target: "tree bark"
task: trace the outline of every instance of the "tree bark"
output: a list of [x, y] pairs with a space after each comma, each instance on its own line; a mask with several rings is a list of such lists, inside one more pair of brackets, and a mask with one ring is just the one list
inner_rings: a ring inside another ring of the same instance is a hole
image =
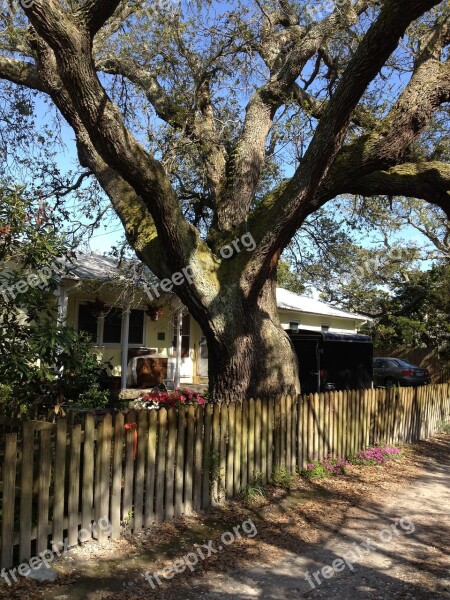
[[246, 397], [266, 398], [288, 394], [300, 394], [300, 387], [297, 357], [290, 340], [280, 323], [276, 302], [274, 281], [269, 280], [264, 286], [262, 292], [255, 301], [247, 301], [241, 297], [239, 301], [224, 306], [226, 313], [213, 316], [212, 321], [221, 323], [221, 333], [215, 335], [210, 333], [207, 337], [209, 352], [209, 384], [210, 392], [217, 401], [227, 403], [241, 400]]

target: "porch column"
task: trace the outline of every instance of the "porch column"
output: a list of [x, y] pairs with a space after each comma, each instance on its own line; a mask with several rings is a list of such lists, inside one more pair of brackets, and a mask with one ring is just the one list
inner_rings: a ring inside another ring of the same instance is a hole
[[121, 374], [121, 389], [126, 391], [127, 387], [127, 377], [128, 355], [128, 348], [129, 328], [130, 308], [125, 308], [122, 313], [122, 327], [121, 331], [122, 347]]
[[176, 341], [177, 345], [175, 370], [174, 383], [175, 387], [179, 387], [181, 378], [180, 374], [181, 368], [181, 362], [182, 340], [182, 326], [183, 310], [180, 310], [177, 316], [176, 321]]

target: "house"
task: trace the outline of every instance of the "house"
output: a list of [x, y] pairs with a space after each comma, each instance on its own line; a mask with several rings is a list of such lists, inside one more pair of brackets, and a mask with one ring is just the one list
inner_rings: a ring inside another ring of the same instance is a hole
[[[68, 275], [62, 278], [57, 292], [59, 316], [75, 329], [84, 331], [91, 335], [97, 355], [113, 364], [113, 376], [120, 378], [120, 388], [138, 384], [153, 385], [152, 379], [174, 379], [181, 384], [193, 383], [198, 384], [207, 383], [208, 367], [208, 352], [205, 338], [199, 326], [172, 292], [160, 292], [157, 301], [152, 293], [152, 303], [142, 284], [142, 264], [139, 271], [125, 263], [119, 267], [115, 258], [92, 254], [79, 254]], [[325, 303], [278, 288], [277, 299], [282, 326], [294, 338], [304, 332], [310, 335], [324, 335], [355, 336], [366, 318], [333, 307]], [[158, 280], [147, 270], [147, 277], [156, 284]], [[181, 320], [180, 334], [176, 335], [176, 324]]]

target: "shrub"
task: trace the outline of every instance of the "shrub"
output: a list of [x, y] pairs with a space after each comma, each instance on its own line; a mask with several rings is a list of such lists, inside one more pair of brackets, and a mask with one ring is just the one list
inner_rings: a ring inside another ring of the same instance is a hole
[[395, 460], [401, 458], [401, 452], [397, 447], [382, 446], [378, 447], [375, 447], [364, 450], [357, 453], [352, 457], [351, 462], [358, 465], [376, 465], [383, 464], [391, 460]]
[[272, 472], [271, 482], [274, 486], [283, 488], [288, 490], [291, 489], [292, 485], [295, 480], [295, 475], [290, 474], [284, 466], [280, 468], [276, 469]]

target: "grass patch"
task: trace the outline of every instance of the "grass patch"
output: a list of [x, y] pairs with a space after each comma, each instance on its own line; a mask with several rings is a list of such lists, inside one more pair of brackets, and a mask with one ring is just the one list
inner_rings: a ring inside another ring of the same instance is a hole
[[266, 489], [262, 483], [261, 475], [258, 475], [255, 480], [255, 481], [247, 485], [241, 493], [240, 496], [243, 501], [248, 505], [252, 505], [259, 504], [266, 499], [267, 495]]

